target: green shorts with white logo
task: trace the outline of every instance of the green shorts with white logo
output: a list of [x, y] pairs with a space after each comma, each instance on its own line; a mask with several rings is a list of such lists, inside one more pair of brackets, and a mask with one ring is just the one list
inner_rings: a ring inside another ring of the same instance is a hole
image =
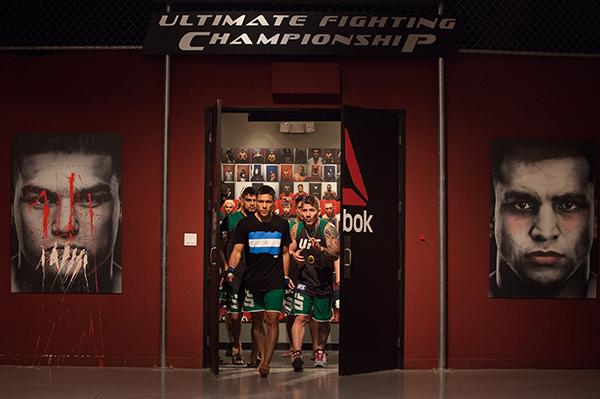
[[230, 291], [225, 292], [227, 313], [242, 313], [242, 308], [244, 297], [241, 291], [237, 293]]
[[312, 311], [313, 320], [320, 322], [328, 322], [333, 315], [331, 297], [317, 297], [308, 295], [301, 291], [296, 290], [294, 294], [294, 301], [291, 315], [301, 315], [310, 316]]
[[261, 311], [274, 312], [281, 312], [283, 304], [284, 294], [283, 288], [262, 292], [249, 289], [244, 289], [243, 310], [249, 312], [257, 312]]

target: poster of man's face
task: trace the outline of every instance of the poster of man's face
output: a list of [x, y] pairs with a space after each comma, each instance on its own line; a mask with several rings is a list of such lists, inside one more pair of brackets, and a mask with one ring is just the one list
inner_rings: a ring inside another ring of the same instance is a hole
[[593, 143], [511, 140], [499, 140], [492, 143], [492, 204], [490, 274], [489, 284], [491, 297], [552, 298], [596, 298], [596, 228], [595, 217], [597, 205], [595, 193], [596, 189], [596, 149]]
[[13, 137], [12, 222], [11, 293], [41, 293], [45, 292], [66, 293], [121, 293], [120, 237], [121, 217], [121, 161], [122, 145], [120, 136], [115, 134], [20, 134]]
[[251, 152], [252, 163], [264, 163], [266, 158], [266, 149], [264, 148], [253, 148], [252, 147]]
[[225, 182], [234, 182], [235, 180], [235, 165], [233, 164], [223, 164], [222, 167], [222, 180]]
[[281, 165], [281, 181], [284, 182], [292, 182], [293, 180], [293, 165], [289, 164], [285, 164]]
[[321, 199], [321, 183], [310, 183], [309, 193], [311, 196], [315, 196], [320, 199]]
[[270, 164], [280, 163], [280, 150], [275, 148], [270, 148], [266, 150], [266, 163], [272, 163]]

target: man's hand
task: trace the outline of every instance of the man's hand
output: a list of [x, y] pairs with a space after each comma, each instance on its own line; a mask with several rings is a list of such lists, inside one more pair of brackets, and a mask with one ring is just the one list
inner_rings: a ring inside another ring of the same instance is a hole
[[225, 280], [231, 285], [233, 282], [235, 277], [234, 272], [235, 269], [232, 267], [230, 266], [226, 269], [225, 274]]
[[291, 253], [295, 261], [299, 264], [303, 264], [305, 261], [304, 257], [299, 253], [302, 251], [295, 251]]
[[286, 283], [287, 283], [286, 285], [288, 288], [293, 290], [295, 287], [295, 285], [291, 279], [287, 276], [284, 277]]
[[318, 240], [313, 237], [309, 237], [310, 242], [313, 248], [318, 252], [322, 252], [323, 250], [323, 249], [320, 244], [320, 240]]

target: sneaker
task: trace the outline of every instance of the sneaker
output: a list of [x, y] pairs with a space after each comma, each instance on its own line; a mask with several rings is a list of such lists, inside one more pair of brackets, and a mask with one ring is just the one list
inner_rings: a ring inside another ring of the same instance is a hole
[[241, 352], [237, 352], [232, 354], [232, 364], [235, 365], [244, 365], [245, 363], [245, 362], [242, 356]]
[[314, 363], [314, 367], [317, 368], [324, 368], [328, 365], [327, 364], [326, 352], [320, 349], [315, 352]]
[[233, 345], [229, 345], [226, 349], [225, 355], [228, 357], [231, 357], [232, 355], [233, 349]]
[[304, 360], [303, 362], [301, 351], [294, 351], [291, 356], [291, 364], [294, 370], [294, 371], [299, 372], [303, 370], [303, 368]]

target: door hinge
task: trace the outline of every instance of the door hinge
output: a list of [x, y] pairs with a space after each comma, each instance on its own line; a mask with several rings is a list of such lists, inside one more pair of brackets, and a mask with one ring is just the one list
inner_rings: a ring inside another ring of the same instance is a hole
[[399, 200], [398, 205], [398, 210], [399, 214], [402, 214], [403, 212], [403, 201], [401, 200]]
[[401, 337], [397, 337], [397, 348], [401, 348]]
[[210, 346], [210, 338], [207, 334], [207, 336], [205, 336], [206, 345], [207, 347]]
[[399, 269], [398, 272], [398, 281], [402, 281], [402, 269]]
[[211, 145], [212, 143], [212, 131], [209, 131], [208, 136], [208, 140]]
[[403, 144], [403, 139], [401, 134], [399, 137], [398, 135], [398, 140], [399, 146], [402, 146]]

